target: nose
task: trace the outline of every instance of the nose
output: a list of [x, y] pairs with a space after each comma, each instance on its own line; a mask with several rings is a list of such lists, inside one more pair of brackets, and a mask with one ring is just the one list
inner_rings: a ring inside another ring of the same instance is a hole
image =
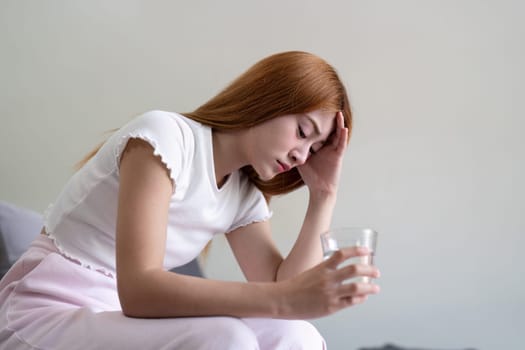
[[303, 164], [307, 161], [309, 154], [309, 147], [306, 145], [295, 149], [290, 152], [290, 157], [294, 166], [298, 166]]

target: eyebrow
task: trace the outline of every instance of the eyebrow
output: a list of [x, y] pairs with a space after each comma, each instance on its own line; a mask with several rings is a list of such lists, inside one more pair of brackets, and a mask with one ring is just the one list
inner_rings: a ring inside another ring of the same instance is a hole
[[313, 118], [306, 114], [307, 119], [311, 122], [314, 128], [314, 132], [319, 136], [321, 135], [321, 132], [318, 125]]

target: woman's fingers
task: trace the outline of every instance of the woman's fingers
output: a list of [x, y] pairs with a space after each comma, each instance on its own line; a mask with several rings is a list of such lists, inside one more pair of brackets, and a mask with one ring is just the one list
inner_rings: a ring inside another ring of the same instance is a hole
[[336, 115], [335, 120], [336, 118], [336, 125], [329, 139], [329, 144], [335, 149], [337, 149], [339, 145], [342, 134], [342, 130], [344, 127], [344, 117], [343, 119], [342, 114], [339, 110]]
[[354, 264], [342, 267], [334, 273], [334, 277], [337, 281], [342, 282], [348, 279], [358, 277], [364, 277], [377, 278], [381, 275], [379, 271], [374, 265], [360, 264]]
[[335, 269], [338, 265], [342, 263], [346, 260], [355, 257], [370, 255], [370, 251], [365, 247], [357, 247], [345, 247], [338, 250], [334, 252], [330, 258], [325, 261], [325, 264], [329, 267]]
[[335, 292], [338, 297], [340, 302], [346, 307], [364, 302], [369, 294], [375, 294], [379, 292], [379, 288], [376, 284], [361, 282], [360, 277], [375, 278], [381, 277], [378, 269], [373, 265], [357, 263], [339, 267], [343, 263], [349, 259], [371, 254], [366, 247], [349, 247], [343, 248], [337, 251], [328, 259], [325, 262], [330, 269], [333, 269], [331, 276], [336, 290]]
[[378, 285], [370, 283], [364, 283], [354, 282], [356, 283], [341, 284], [338, 289], [338, 293], [341, 298], [352, 297], [360, 297], [372, 294], [376, 294], [379, 293], [380, 289]]
[[332, 134], [329, 139], [329, 143], [333, 149], [337, 152], [342, 152], [347, 144], [348, 136], [349, 132], [347, 127], [344, 126], [344, 118], [343, 114], [340, 110], [336, 115], [336, 125], [334, 130]]
[[354, 305], [360, 304], [364, 302], [368, 299], [368, 295], [364, 295], [360, 296], [351, 296], [343, 297], [339, 300], [343, 303], [343, 307], [353, 306]]
[[349, 129], [344, 126], [344, 117], [342, 112], [338, 112], [337, 121], [337, 125], [338, 133], [337, 138], [334, 143], [334, 148], [338, 151], [342, 151], [346, 147], [348, 136], [349, 131], [347, 130]]

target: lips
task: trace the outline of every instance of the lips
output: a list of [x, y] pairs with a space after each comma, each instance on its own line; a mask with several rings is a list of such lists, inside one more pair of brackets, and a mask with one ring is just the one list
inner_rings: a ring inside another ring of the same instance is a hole
[[285, 172], [289, 170], [290, 170], [290, 166], [284, 163], [281, 163], [278, 159], [277, 162], [279, 164], [280, 168], [280, 172]]

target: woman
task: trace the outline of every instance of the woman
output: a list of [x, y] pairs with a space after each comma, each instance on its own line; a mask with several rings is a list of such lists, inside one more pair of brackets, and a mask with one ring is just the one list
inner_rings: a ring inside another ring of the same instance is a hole
[[[319, 57], [305, 52], [285, 52], [262, 59], [215, 97], [193, 112], [184, 114], [152, 111], [139, 116], [114, 133], [101, 147], [88, 156], [80, 170], [72, 177], [46, 215], [43, 233], [0, 283], [0, 349], [102, 349], [125, 348], [156, 349], [324, 349], [326, 343], [312, 325], [300, 319], [321, 317], [364, 301], [368, 295], [378, 293], [378, 287], [370, 283], [340, 283], [346, 279], [357, 276], [379, 277], [375, 266], [357, 265], [337, 269], [338, 264], [351, 257], [369, 253], [363, 248], [345, 248], [323, 262], [319, 234], [328, 229], [335, 204], [343, 156], [351, 126], [351, 113], [345, 89], [333, 68]], [[309, 191], [309, 206], [295, 244], [286, 258], [281, 257], [271, 237], [267, 201], [274, 195], [287, 193], [305, 184]], [[176, 274], [168, 271], [195, 258], [214, 235], [224, 233], [248, 282], [218, 281]]]

